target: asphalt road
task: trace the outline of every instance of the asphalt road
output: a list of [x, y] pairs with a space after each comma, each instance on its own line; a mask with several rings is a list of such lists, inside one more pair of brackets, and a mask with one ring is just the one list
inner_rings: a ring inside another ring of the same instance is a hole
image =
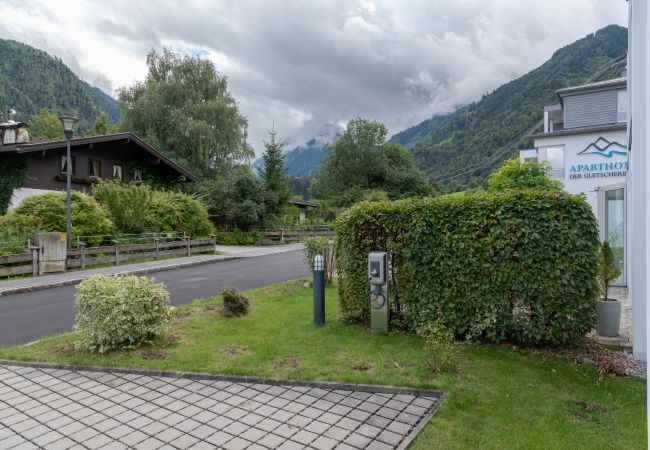
[[[164, 283], [171, 293], [171, 303], [177, 305], [217, 295], [223, 286], [228, 286], [243, 289], [249, 289], [307, 276], [311, 274], [303, 262], [303, 254], [300, 250], [271, 255], [227, 261], [156, 273], [151, 275]], [[38, 291], [4, 296], [0, 297], [0, 346], [8, 346], [30, 342], [46, 336], [71, 330], [76, 312], [74, 301], [75, 286], [65, 286]]]

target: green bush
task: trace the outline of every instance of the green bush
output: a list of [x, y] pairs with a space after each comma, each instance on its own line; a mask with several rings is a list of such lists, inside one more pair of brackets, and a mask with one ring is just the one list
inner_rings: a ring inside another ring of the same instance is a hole
[[124, 184], [118, 181], [103, 181], [93, 186], [93, 194], [98, 201], [109, 211], [118, 230], [123, 233], [142, 233], [146, 231], [146, 225], [145, 218], [153, 199], [153, 192], [149, 186], [142, 184]]
[[569, 344], [582, 337], [593, 328], [598, 287], [596, 272], [599, 243], [597, 224], [590, 207], [583, 197], [562, 193], [511, 192], [501, 194], [474, 194], [456, 198], [442, 197], [431, 199], [356, 204], [341, 216], [337, 223], [337, 244], [336, 249], [339, 295], [344, 319], [351, 322], [367, 320], [367, 256], [370, 251], [388, 251], [390, 260], [389, 289], [393, 324], [416, 330], [431, 324], [445, 326], [455, 337], [497, 342], [506, 340], [524, 344]]
[[144, 220], [147, 230], [153, 232], [169, 232], [174, 231], [186, 233], [193, 238], [206, 237], [214, 233], [214, 228], [210, 220], [206, 209], [198, 199], [189, 195], [183, 193], [167, 191], [155, 191], [150, 205], [148, 209]]
[[[0, 226], [5, 230], [12, 230], [17, 234], [31, 235], [37, 231], [50, 232], [66, 232], [66, 193], [48, 193], [29, 197], [18, 206], [0, 219]], [[111, 219], [109, 214], [93, 197], [73, 191], [71, 196], [72, 230], [72, 236], [108, 235], [115, 232], [115, 226]]]
[[217, 234], [217, 242], [221, 244], [228, 245], [253, 245], [260, 241], [263, 237], [259, 232], [255, 231], [247, 232], [237, 229], [233, 230], [235, 231], [229, 232], [221, 232]]
[[334, 249], [334, 243], [333, 239], [325, 236], [315, 236], [303, 238], [302, 243], [304, 246], [303, 250], [304, 256], [304, 261], [312, 272], [313, 268], [314, 257], [319, 254], [324, 257], [324, 270], [326, 282], [331, 283], [333, 279], [333, 275], [335, 266]]
[[227, 317], [238, 317], [246, 315], [248, 313], [249, 303], [249, 299], [238, 290], [233, 288], [224, 287], [220, 294], [223, 298], [224, 314]]
[[173, 314], [173, 308], [169, 306], [170, 295], [164, 286], [147, 277], [127, 276], [93, 276], [80, 283], [76, 288], [75, 301], [78, 310], [74, 326], [81, 334], [80, 345], [89, 351], [103, 353], [111, 350], [136, 348], [145, 343], [151, 343], [164, 334]]

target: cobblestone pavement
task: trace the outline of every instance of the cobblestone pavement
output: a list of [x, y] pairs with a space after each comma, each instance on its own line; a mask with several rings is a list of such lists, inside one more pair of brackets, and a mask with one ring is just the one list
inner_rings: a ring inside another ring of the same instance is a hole
[[171, 377], [157, 377], [131, 373], [79, 371], [0, 365], [0, 449], [66, 449], [70, 448], [105, 449], [135, 448], [140, 449], [209, 449], [213, 448], [234, 449], [387, 449], [404, 448], [431, 416], [439, 402], [439, 395], [425, 396], [332, 389], [281, 383], [265, 384]]

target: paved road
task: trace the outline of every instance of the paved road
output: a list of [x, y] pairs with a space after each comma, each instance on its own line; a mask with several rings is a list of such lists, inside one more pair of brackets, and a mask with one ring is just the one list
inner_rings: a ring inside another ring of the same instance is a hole
[[[249, 289], [287, 280], [308, 276], [309, 272], [303, 261], [303, 254], [299, 251], [221, 262], [152, 274], [158, 280], [163, 282], [171, 292], [171, 302], [176, 305], [186, 303], [193, 300], [217, 295], [222, 287], [229, 286], [241, 289]], [[53, 334], [67, 331], [72, 328], [75, 314], [74, 297], [75, 286], [67, 286], [0, 297], [0, 346], [7, 346], [25, 343]]]

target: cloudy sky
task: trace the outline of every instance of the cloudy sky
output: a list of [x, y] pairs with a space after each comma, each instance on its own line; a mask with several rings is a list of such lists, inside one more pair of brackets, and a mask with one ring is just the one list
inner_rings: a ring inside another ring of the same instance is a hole
[[556, 49], [611, 23], [626, 25], [628, 4], [623, 0], [203, 0], [0, 0], [0, 37], [18, 40], [56, 55], [85, 80], [114, 96], [116, 89], [146, 77], [145, 54], [163, 46], [212, 59], [220, 73], [228, 77], [230, 89], [249, 121], [249, 140], [259, 154], [272, 120], [289, 147], [313, 137], [332, 135], [351, 117], [359, 116], [384, 122], [392, 133], [476, 99], [505, 82], [522, 75], [547, 60]]

